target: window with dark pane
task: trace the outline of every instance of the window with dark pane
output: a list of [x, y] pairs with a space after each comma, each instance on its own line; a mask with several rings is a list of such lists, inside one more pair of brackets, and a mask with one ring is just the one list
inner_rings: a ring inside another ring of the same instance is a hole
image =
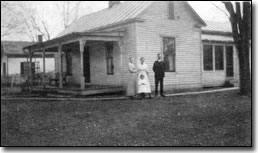
[[69, 49], [66, 53], [66, 64], [67, 62], [66, 67], [67, 75], [71, 76], [72, 74], [72, 51], [70, 50]]
[[[29, 74], [29, 69], [30, 65], [29, 67], [30, 63], [28, 62], [21, 62], [20, 67], [21, 72], [20, 73], [22, 77], [28, 76]], [[31, 64], [32, 68], [31, 69], [32, 71], [32, 75], [35, 75], [35, 62], [32, 62], [32, 66]]]
[[37, 63], [33, 62], [31, 64], [32, 75], [34, 76], [36, 73], [36, 64]]
[[24, 67], [25, 63], [26, 62], [21, 62], [20, 66], [22, 67], [20, 67], [21, 73], [20, 72], [21, 76], [24, 76], [25, 72], [25, 67], [24, 69], [25, 65]]
[[114, 47], [113, 43], [106, 43], [106, 53], [107, 69], [107, 74], [110, 75], [114, 75], [114, 62], [113, 64], [114, 60], [113, 62], [114, 58]]
[[206, 71], [212, 71], [213, 69], [213, 49], [212, 45], [204, 45], [203, 48], [203, 61], [204, 59], [203, 63], [204, 69]]
[[3, 76], [6, 77], [7, 75], [6, 63], [4, 61], [3, 66]]
[[176, 71], [175, 62], [176, 58], [175, 55], [176, 57], [175, 42], [175, 38], [165, 37], [163, 39], [163, 52], [164, 56], [165, 70], [167, 72], [174, 72]]
[[224, 70], [224, 51], [223, 46], [215, 46], [215, 70]]

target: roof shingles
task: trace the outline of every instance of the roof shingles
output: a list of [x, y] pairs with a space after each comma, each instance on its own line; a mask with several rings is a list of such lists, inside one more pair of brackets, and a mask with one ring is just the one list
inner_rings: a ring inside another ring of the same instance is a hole
[[7, 55], [14, 54], [24, 54], [23, 49], [24, 47], [35, 44], [35, 42], [31, 42], [17, 41], [1, 41], [1, 49], [3, 49], [4, 54], [9, 54]]
[[60, 37], [71, 33], [80, 32], [87, 32], [95, 30], [95, 29], [104, 27], [110, 25], [134, 19], [143, 11], [154, 2], [152, 1], [127, 1], [111, 8], [108, 8], [101, 11], [84, 16], [80, 18], [74, 22], [66, 29], [57, 36]]

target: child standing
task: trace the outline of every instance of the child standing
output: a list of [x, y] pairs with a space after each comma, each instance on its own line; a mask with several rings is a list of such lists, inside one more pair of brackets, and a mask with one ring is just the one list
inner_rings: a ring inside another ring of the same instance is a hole
[[139, 78], [140, 78], [138, 82], [138, 93], [141, 94], [141, 100], [144, 99], [145, 99], [145, 93], [147, 93], [147, 82], [144, 75], [142, 73]]

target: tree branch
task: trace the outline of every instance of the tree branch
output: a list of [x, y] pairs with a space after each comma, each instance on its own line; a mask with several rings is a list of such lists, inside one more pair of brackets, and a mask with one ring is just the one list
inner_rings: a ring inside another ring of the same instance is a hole
[[212, 5], [213, 5], [221, 11], [230, 19], [230, 15], [229, 17], [228, 13], [226, 13], [223, 9], [219, 7], [215, 4], [212, 2], [211, 1]]
[[232, 32], [234, 40], [236, 44], [237, 46], [238, 44], [238, 43], [240, 39], [239, 39], [240, 37], [238, 28], [238, 24], [235, 12], [234, 11], [233, 4], [230, 2], [222, 2], [224, 3], [226, 8], [228, 11], [230, 15], [230, 19], [232, 28]]
[[238, 24], [239, 30], [240, 38], [242, 37], [242, 33], [244, 26], [243, 28], [243, 24], [242, 15], [241, 16], [242, 12], [241, 14], [240, 2], [236, 2], [236, 19]]

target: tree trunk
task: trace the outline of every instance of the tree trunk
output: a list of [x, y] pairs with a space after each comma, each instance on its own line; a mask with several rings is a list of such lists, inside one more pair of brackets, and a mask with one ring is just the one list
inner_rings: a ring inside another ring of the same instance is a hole
[[[237, 48], [238, 48], [239, 63], [239, 67], [240, 83], [240, 95], [250, 95], [251, 91], [250, 71], [249, 54], [249, 45], [246, 45], [247, 44], [243, 42], [239, 44]], [[246, 43], [248, 44], [250, 42]]]
[[230, 15], [230, 20], [232, 28], [232, 32], [235, 44], [237, 48], [238, 52], [239, 65], [240, 85], [240, 94], [243, 95], [251, 95], [251, 87], [250, 64], [249, 53], [250, 55], [249, 48], [249, 41], [251, 37], [249, 36], [251, 27], [250, 22], [251, 11], [251, 7], [250, 2], [243, 2], [243, 14], [241, 14], [240, 2], [236, 2], [236, 13], [234, 10], [233, 4], [230, 2], [223, 2]]

